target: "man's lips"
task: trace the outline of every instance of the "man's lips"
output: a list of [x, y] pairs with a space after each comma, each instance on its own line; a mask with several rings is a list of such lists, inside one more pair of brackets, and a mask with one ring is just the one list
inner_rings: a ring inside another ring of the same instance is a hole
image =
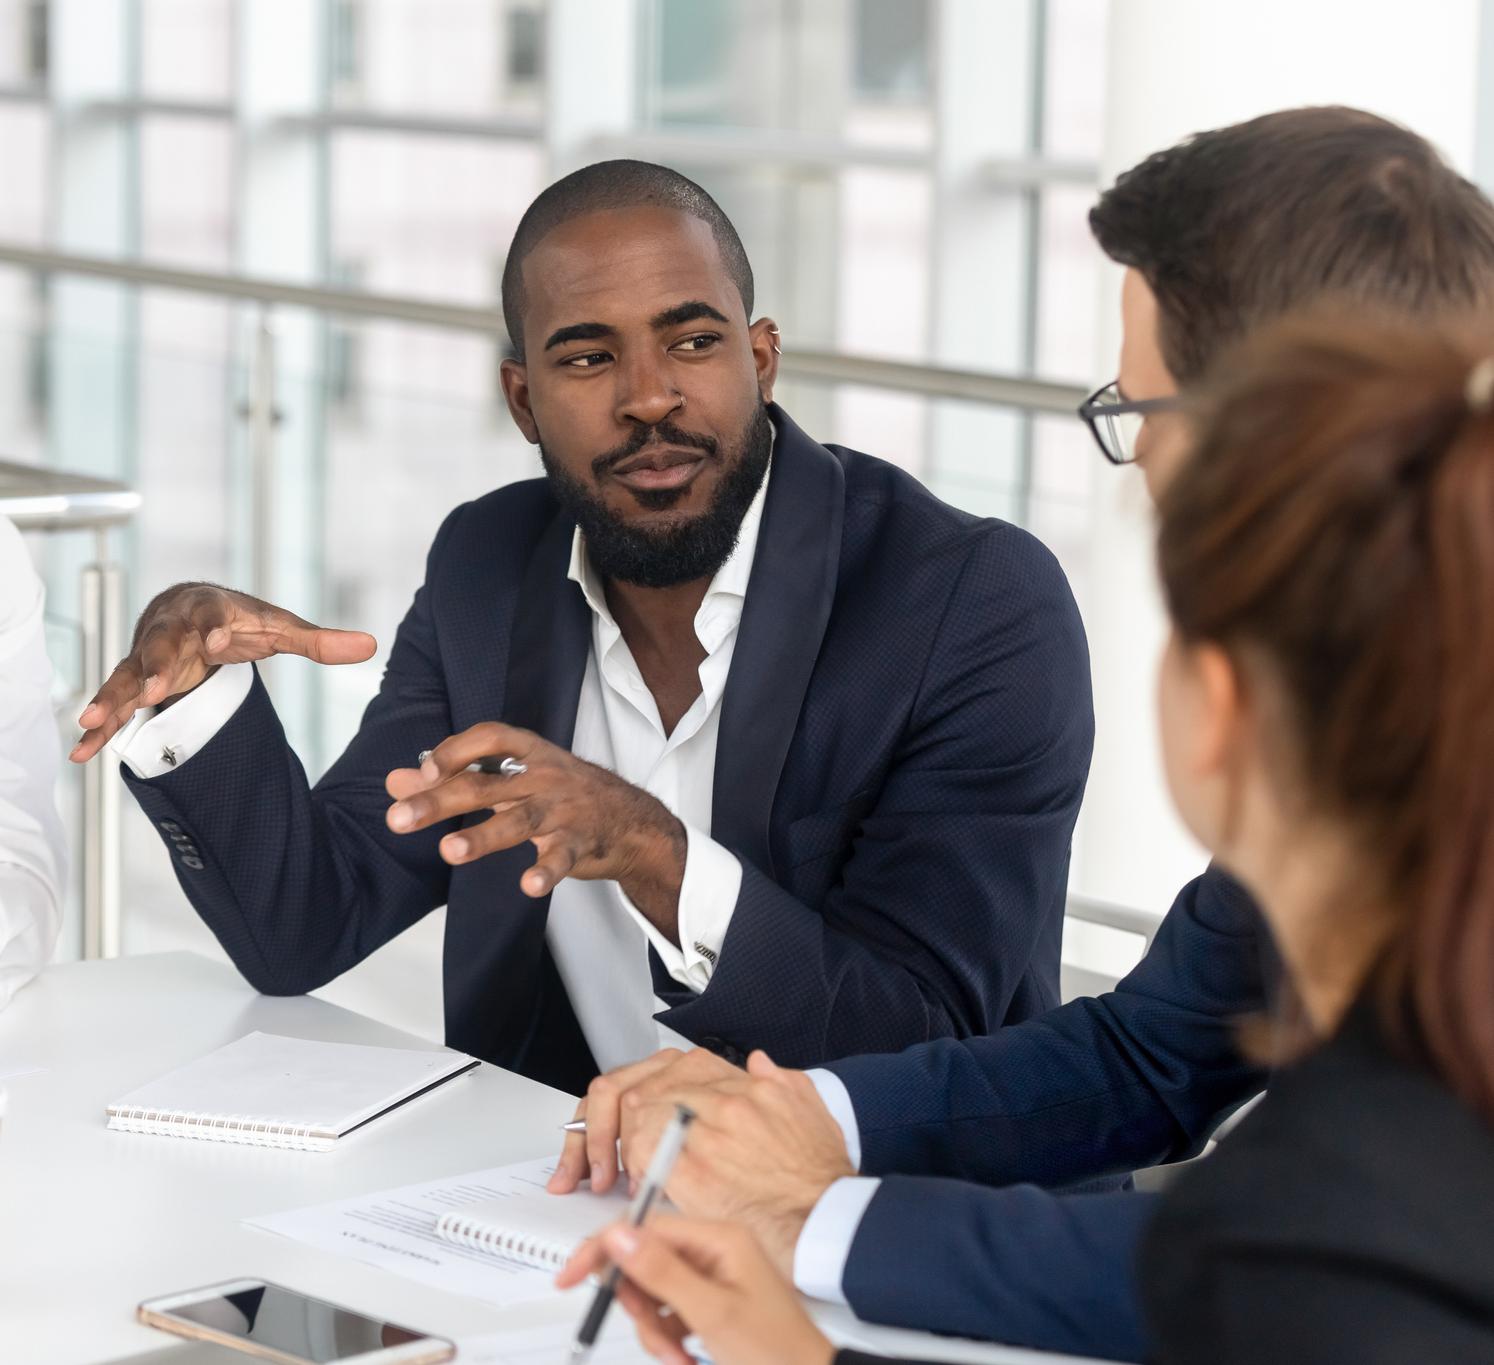
[[640, 489], [668, 489], [681, 487], [690, 482], [704, 466], [706, 458], [705, 452], [689, 448], [665, 447], [648, 450], [624, 460], [611, 471], [612, 476], [628, 487]]

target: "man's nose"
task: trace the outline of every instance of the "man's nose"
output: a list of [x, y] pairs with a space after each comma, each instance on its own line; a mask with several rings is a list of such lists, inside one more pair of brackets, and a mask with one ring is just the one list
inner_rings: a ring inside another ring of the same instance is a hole
[[617, 417], [624, 423], [656, 426], [684, 407], [685, 400], [665, 366], [660, 364], [652, 357], [639, 357], [618, 367], [619, 389], [617, 397]]

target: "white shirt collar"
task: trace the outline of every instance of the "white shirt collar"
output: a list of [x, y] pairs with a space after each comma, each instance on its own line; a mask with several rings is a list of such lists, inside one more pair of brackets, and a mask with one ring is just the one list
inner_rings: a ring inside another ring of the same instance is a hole
[[[740, 524], [737, 542], [732, 553], [713, 577], [695, 619], [697, 637], [708, 651], [714, 651], [721, 641], [707, 638], [707, 634], [718, 635], [719, 629], [710, 629], [712, 620], [721, 621], [721, 614], [712, 609], [718, 606], [729, 606], [730, 625], [734, 627], [740, 616], [754, 562], [768, 484], [772, 474], [771, 463]], [[568, 577], [580, 586], [588, 606], [604, 626], [616, 628], [605, 594], [604, 586], [587, 553], [582, 531], [578, 526], [574, 531]]]

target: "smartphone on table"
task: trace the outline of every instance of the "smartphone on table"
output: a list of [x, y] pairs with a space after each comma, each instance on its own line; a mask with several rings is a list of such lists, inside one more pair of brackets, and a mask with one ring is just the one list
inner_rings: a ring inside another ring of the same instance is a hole
[[214, 1342], [280, 1365], [438, 1365], [455, 1357], [453, 1342], [382, 1321], [262, 1280], [243, 1278], [149, 1300], [139, 1304], [138, 1317], [143, 1323], [195, 1340]]

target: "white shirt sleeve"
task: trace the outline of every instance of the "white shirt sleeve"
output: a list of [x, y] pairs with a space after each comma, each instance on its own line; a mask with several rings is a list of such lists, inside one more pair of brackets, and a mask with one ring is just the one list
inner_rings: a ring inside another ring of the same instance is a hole
[[211, 677], [165, 710], [153, 707], [140, 709], [110, 743], [118, 757], [138, 778], [150, 780], [181, 766], [201, 750], [234, 715], [251, 690], [255, 667], [249, 663], [222, 665]]
[[62, 743], [51, 701], [51, 670], [45, 649], [43, 588], [17, 529], [0, 516], [0, 694], [5, 704], [0, 709], [0, 1008], [50, 960], [59, 933], [66, 858], [65, 840], [55, 798]]
[[851, 1165], [859, 1172], [861, 1164], [861, 1147], [858, 1126], [852, 1101], [842, 1080], [832, 1072], [817, 1067], [806, 1073], [826, 1108], [841, 1130]]
[[699, 994], [706, 989], [718, 960], [741, 888], [742, 867], [735, 855], [698, 829], [686, 822], [687, 853], [678, 906], [679, 946], [671, 942], [634, 905], [618, 885], [617, 894], [628, 913], [638, 923], [674, 980]]
[[849, 1177], [837, 1180], [819, 1199], [805, 1224], [795, 1248], [793, 1273], [794, 1285], [804, 1294], [824, 1301], [843, 1304], [847, 1302], [842, 1288], [845, 1268], [860, 1223], [880, 1184], [877, 1178]]

